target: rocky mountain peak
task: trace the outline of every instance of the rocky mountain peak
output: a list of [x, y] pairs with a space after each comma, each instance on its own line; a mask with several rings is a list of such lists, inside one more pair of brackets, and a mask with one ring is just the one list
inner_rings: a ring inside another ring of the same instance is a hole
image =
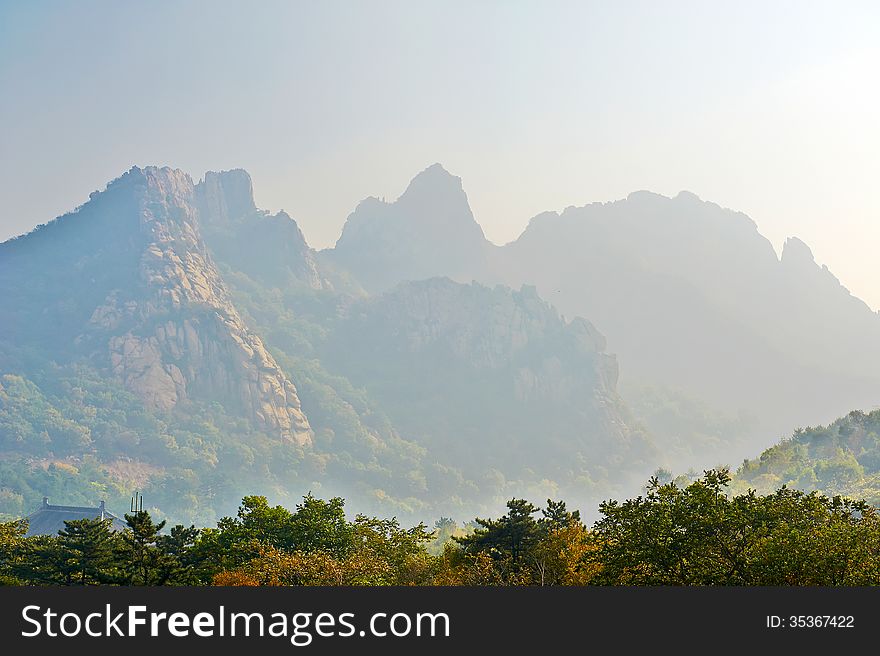
[[[193, 181], [189, 174], [179, 169], [168, 167], [148, 166], [144, 167], [134, 166], [124, 174], [108, 183], [104, 193], [120, 190], [129, 190], [129, 193], [140, 194], [146, 190], [155, 195], [163, 195], [184, 198], [191, 203], [193, 196]], [[91, 199], [103, 192], [97, 192], [91, 195]]]
[[[268, 434], [305, 444], [311, 441], [311, 432], [295, 388], [265, 348], [259, 337], [246, 327], [233, 304], [201, 236], [195, 188], [188, 174], [168, 168], [134, 168], [107, 187], [109, 191], [125, 190], [131, 197], [131, 212], [136, 213], [141, 255], [126, 264], [136, 268], [137, 286], [111, 289], [92, 313], [82, 343], [105, 344], [113, 374], [151, 408], [168, 410], [190, 399], [220, 400], [230, 413], [242, 413]], [[249, 179], [243, 171], [209, 176], [208, 188], [226, 207], [243, 207], [240, 191], [249, 191]]]
[[638, 190], [631, 192], [627, 195], [626, 200], [631, 203], [643, 203], [647, 204], [652, 203], [657, 203], [670, 200], [669, 198], [658, 193], [647, 190]]
[[413, 177], [400, 199], [421, 196], [428, 196], [441, 197], [449, 195], [459, 195], [464, 193], [461, 178], [450, 173], [439, 163], [434, 163]]
[[369, 291], [385, 291], [400, 281], [421, 279], [442, 275], [469, 281], [476, 271], [481, 271], [485, 266], [486, 253], [491, 247], [470, 209], [460, 178], [450, 174], [439, 164], [434, 164], [414, 177], [403, 194], [394, 203], [386, 203], [373, 198], [364, 200], [347, 219], [341, 236], [329, 257], [353, 273]]
[[203, 179], [195, 188], [195, 194], [199, 208], [204, 214], [224, 223], [244, 216], [257, 210], [254, 200], [251, 176], [244, 169], [234, 169], [219, 172], [208, 171]]
[[430, 224], [460, 229], [464, 228], [469, 236], [484, 239], [482, 230], [473, 217], [460, 177], [454, 176], [445, 170], [439, 163], [435, 163], [415, 176], [396, 203], [403, 212], [410, 212], [410, 220], [424, 227]]
[[285, 249], [292, 253], [306, 254], [310, 252], [310, 248], [297, 222], [285, 210], [281, 210], [276, 214], [266, 218], [266, 222], [277, 227], [277, 236], [283, 239]]

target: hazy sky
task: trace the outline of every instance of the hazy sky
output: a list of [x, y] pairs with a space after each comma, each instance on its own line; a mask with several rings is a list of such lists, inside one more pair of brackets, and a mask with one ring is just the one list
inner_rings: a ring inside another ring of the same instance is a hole
[[500, 244], [515, 239], [532, 216], [544, 210], [620, 198], [639, 188], [672, 195], [683, 189], [750, 215], [778, 248], [789, 235], [799, 235], [854, 293], [880, 309], [880, 2], [547, 2], [358, 1], [342, 2], [11, 2], [0, 0], [0, 240], [26, 231], [74, 207], [132, 165], [168, 164], [200, 177], [205, 170], [242, 167], [251, 171], [259, 207], [291, 212], [314, 247], [331, 246], [358, 200], [370, 195], [397, 198], [413, 175], [436, 160], [462, 178], [475, 214], [489, 238]]

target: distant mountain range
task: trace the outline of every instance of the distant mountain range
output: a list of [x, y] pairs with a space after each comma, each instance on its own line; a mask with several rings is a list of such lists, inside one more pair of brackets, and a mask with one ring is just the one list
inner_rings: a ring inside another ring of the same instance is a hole
[[795, 237], [786, 241], [781, 258], [747, 215], [722, 208], [685, 191], [672, 199], [641, 190], [619, 201], [536, 215], [518, 239], [500, 248], [488, 242], [471, 214], [461, 181], [436, 164], [419, 174], [396, 203], [364, 200], [347, 220], [338, 244], [320, 255], [350, 272], [372, 292], [382, 292], [400, 281], [445, 274], [456, 280], [533, 286], [566, 316], [586, 316], [608, 339], [609, 349], [619, 357], [624, 389], [663, 388], [733, 414], [744, 411], [752, 420], [732, 449], [722, 449], [721, 457], [741, 457], [766, 444], [767, 435], [787, 435], [796, 424], [827, 422], [853, 408], [869, 408], [880, 402], [880, 316], [842, 286], [829, 270], [816, 264], [809, 248]]
[[145, 491], [157, 510], [184, 521], [204, 521], [233, 510], [242, 493], [262, 493], [287, 503], [310, 491], [348, 496], [354, 509], [421, 519], [493, 511], [509, 496], [561, 497], [587, 506], [610, 494], [629, 491], [657, 467], [709, 466], [762, 449], [797, 424], [830, 420], [854, 407], [870, 407], [880, 395], [880, 317], [847, 292], [798, 239], [788, 240], [781, 260], [747, 217], [683, 193], [673, 199], [639, 191], [624, 200], [536, 216], [519, 239], [501, 248], [488, 241], [472, 215], [460, 180], [436, 164], [417, 175], [397, 202], [364, 199], [349, 217], [336, 247], [315, 253], [290, 215], [258, 210], [246, 171], [209, 172], [198, 184], [180, 170], [134, 167], [74, 211], [0, 246], [0, 513], [24, 513], [47, 495], [73, 504], [126, 498], [134, 487]]

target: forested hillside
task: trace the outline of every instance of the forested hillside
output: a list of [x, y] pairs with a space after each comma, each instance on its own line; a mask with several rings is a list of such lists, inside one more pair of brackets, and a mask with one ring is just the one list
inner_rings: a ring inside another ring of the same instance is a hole
[[757, 458], [745, 461], [737, 472], [735, 483], [737, 489], [754, 488], [763, 493], [783, 485], [807, 491], [816, 491], [829, 495], [842, 495], [867, 501], [876, 505], [880, 502], [880, 409], [867, 413], [855, 411], [825, 426], [798, 428], [790, 437], [767, 449]]

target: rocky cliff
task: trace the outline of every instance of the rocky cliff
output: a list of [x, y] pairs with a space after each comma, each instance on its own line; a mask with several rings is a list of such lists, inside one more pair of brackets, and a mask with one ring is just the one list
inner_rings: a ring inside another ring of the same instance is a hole
[[284, 211], [273, 214], [257, 209], [254, 203], [251, 177], [243, 169], [206, 173], [204, 180], [195, 186], [195, 199], [200, 216], [203, 235], [211, 250], [220, 260], [268, 285], [283, 288], [294, 285], [316, 290], [329, 288], [330, 284], [319, 270], [314, 252], [308, 245], [297, 223]]
[[149, 406], [168, 409], [190, 397], [219, 401], [233, 411], [240, 410], [268, 433], [303, 444], [310, 442], [310, 427], [302, 411], [296, 389], [265, 348], [260, 338], [246, 327], [232, 304], [200, 234], [192, 180], [179, 170], [151, 168], [133, 169], [113, 184], [130, 186], [139, 203], [139, 231], [147, 242], [139, 261], [141, 288], [137, 296], [126, 295], [127, 290], [113, 290], [92, 315], [91, 326], [111, 332], [107, 344], [112, 371]]
[[[86, 205], [27, 236], [4, 245], [12, 262], [19, 262], [20, 269], [2, 271], [5, 284], [24, 277], [48, 295], [41, 313], [21, 317], [21, 342], [26, 342], [28, 326], [38, 335], [46, 322], [55, 330], [47, 344], [56, 350], [69, 340], [74, 352], [91, 356], [151, 409], [168, 410], [191, 399], [221, 402], [229, 414], [249, 417], [259, 429], [275, 437], [307, 445], [311, 439], [310, 426], [302, 411], [296, 389], [265, 348], [260, 338], [246, 327], [232, 303], [201, 236], [192, 180], [183, 172], [166, 168], [134, 168], [109, 184], [105, 191], [93, 193]], [[85, 239], [77, 237], [64, 244], [64, 233], [83, 235]], [[64, 248], [52, 259], [52, 249]]]

